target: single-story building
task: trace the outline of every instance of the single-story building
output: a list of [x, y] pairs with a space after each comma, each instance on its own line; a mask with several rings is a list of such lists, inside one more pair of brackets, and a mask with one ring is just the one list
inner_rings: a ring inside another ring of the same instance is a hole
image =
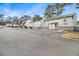
[[69, 30], [74, 30], [74, 27], [77, 22], [76, 21], [76, 13], [72, 13], [74, 14], [70, 14], [56, 17], [51, 18], [44, 20], [45, 27], [48, 29], [56, 29]]
[[32, 20], [28, 20], [25, 22], [25, 26], [29, 28], [29, 27], [33, 27]]

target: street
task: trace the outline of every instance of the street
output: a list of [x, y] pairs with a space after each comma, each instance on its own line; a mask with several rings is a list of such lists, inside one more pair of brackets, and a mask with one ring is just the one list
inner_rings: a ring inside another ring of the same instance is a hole
[[48, 32], [44, 30], [40, 30], [36, 29], [38, 30], [34, 29], [36, 30], [32, 29], [28, 29], [16, 28], [12, 28], [2, 27], [4, 28], [0, 29], [0, 56], [78, 56], [79, 54], [79, 41], [76, 41], [64, 39], [60, 37], [62, 33], [54, 32]]

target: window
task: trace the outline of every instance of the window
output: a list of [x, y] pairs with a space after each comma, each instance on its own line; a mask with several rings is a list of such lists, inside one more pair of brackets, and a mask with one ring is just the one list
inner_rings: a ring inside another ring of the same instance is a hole
[[64, 22], [67, 22], [67, 20], [68, 19], [64, 18]]
[[72, 19], [74, 19], [74, 16], [72, 16]]
[[67, 25], [67, 18], [64, 18], [64, 25]]

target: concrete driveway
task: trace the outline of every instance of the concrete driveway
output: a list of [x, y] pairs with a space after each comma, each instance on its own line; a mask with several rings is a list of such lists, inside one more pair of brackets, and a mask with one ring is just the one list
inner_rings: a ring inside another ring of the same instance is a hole
[[65, 39], [63, 39], [59, 36], [63, 33], [49, 32], [42, 30], [27, 29], [15, 28], [8, 28], [4, 27], [3, 29], [0, 29], [0, 55], [3, 56], [70, 56], [79, 55], [79, 43], [78, 41], [74, 41]]

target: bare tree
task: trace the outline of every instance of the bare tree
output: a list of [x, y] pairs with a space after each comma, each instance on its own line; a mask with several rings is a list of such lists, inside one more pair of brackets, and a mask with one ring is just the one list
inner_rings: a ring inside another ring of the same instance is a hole
[[55, 17], [53, 16], [58, 16], [63, 13], [65, 5], [64, 3], [57, 3], [53, 4], [48, 4], [47, 8], [46, 9], [44, 14], [46, 18]]

